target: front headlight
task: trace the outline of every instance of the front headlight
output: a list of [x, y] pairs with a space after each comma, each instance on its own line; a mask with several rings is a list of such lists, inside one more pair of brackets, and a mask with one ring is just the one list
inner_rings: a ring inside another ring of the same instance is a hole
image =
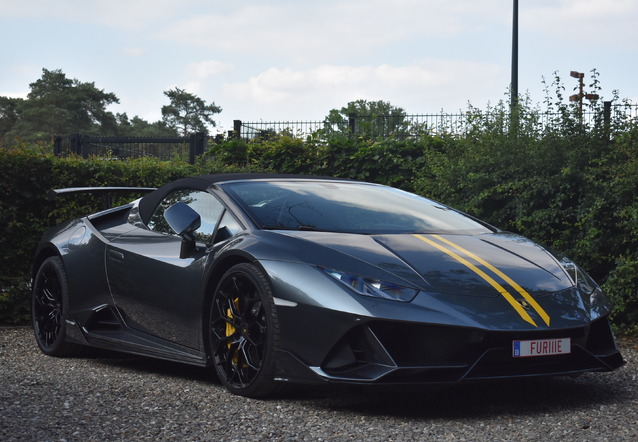
[[567, 258], [563, 257], [560, 262], [579, 291], [583, 302], [592, 310], [592, 314], [601, 315], [607, 312], [611, 309], [611, 304], [607, 296], [596, 282], [582, 269], [572, 261]]
[[417, 294], [419, 290], [388, 282], [382, 281], [332, 269], [319, 267], [322, 271], [331, 277], [362, 295], [372, 297], [404, 302], [411, 302]]
[[598, 285], [595, 282], [588, 274], [572, 261], [564, 257], [561, 262], [562, 265], [572, 280], [575, 286], [585, 295], [591, 295], [595, 290], [600, 289]]

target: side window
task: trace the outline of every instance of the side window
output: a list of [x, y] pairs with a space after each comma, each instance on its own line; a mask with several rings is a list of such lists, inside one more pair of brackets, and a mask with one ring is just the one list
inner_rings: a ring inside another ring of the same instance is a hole
[[164, 211], [169, 207], [177, 202], [183, 202], [187, 204], [197, 212], [198, 212], [201, 218], [201, 227], [195, 231], [195, 239], [200, 242], [211, 243], [217, 223], [224, 210], [223, 205], [212, 195], [207, 192], [188, 189], [183, 189], [168, 194], [160, 203], [156, 208], [151, 217], [148, 224], [148, 229], [159, 232], [174, 235], [175, 233], [169, 226], [164, 217]]

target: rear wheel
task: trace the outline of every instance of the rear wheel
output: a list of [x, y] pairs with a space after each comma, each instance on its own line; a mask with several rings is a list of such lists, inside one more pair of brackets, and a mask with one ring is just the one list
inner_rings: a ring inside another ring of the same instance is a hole
[[234, 266], [227, 271], [220, 281], [213, 296], [209, 317], [210, 347], [214, 367], [220, 380], [228, 390], [235, 394], [250, 397], [261, 397], [274, 393], [278, 384], [274, 381], [275, 365], [274, 352], [278, 345], [279, 336], [278, 323], [270, 284], [264, 272], [253, 264], [243, 263]]
[[36, 275], [32, 292], [32, 322], [36, 340], [39, 347], [43, 353], [53, 356], [69, 356], [77, 353], [83, 348], [79, 345], [66, 342], [66, 320], [68, 316], [68, 286], [64, 267], [59, 257], [49, 257], [41, 265]]

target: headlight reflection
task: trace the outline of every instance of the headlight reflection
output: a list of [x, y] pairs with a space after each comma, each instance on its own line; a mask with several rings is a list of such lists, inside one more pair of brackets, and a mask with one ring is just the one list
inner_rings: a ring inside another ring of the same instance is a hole
[[388, 282], [374, 279], [326, 268], [320, 268], [323, 272], [362, 295], [372, 297], [404, 302], [411, 302], [417, 294], [418, 290]]

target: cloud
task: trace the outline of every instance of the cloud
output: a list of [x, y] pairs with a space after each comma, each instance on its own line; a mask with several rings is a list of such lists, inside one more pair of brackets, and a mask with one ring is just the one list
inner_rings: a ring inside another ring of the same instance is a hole
[[231, 72], [235, 69], [233, 64], [212, 60], [194, 62], [190, 63], [186, 66], [182, 75], [182, 80], [177, 82], [172, 82], [166, 89], [180, 88], [190, 93], [200, 96], [206, 101], [210, 102], [208, 95], [211, 84], [217, 84], [219, 80], [211, 83], [210, 78]]
[[[273, 115], [279, 115], [284, 118], [296, 118], [295, 116], [322, 118], [333, 108], [339, 108], [354, 100], [360, 99], [389, 101], [394, 105], [414, 113], [431, 111], [433, 106], [442, 107], [447, 104], [458, 108], [466, 106], [467, 96], [476, 96], [476, 85], [486, 92], [481, 98], [488, 100], [499, 87], [493, 80], [500, 73], [498, 67], [491, 64], [427, 59], [413, 65], [405, 66], [380, 65], [376, 66], [353, 66], [323, 65], [313, 69], [302, 70], [271, 68], [243, 82], [226, 83], [222, 88], [222, 95], [226, 101], [232, 100], [234, 108], [260, 109], [264, 114], [253, 118], [269, 118]], [[455, 90], [453, 97], [445, 91]]]
[[15, 93], [17, 92], [4, 92], [0, 91], [0, 97], [19, 98], [26, 99], [28, 94], [28, 92], [27, 91], [21, 92]]
[[[30, 90], [29, 84], [42, 76], [42, 67], [38, 65], [27, 63], [19, 63], [13, 64], [7, 63], [7, 65], [3, 68], [2, 73], [4, 77], [2, 82], [5, 89], [5, 92], [0, 92], [0, 96], [4, 96], [14, 98], [26, 98]], [[13, 90], [7, 86], [14, 85]], [[14, 81], [16, 78], [21, 80], [20, 82]]]
[[463, 2], [463, 8], [452, 2], [441, 0], [418, 1], [414, 0], [404, 0], [389, 2], [382, 0], [361, 0], [344, 2], [327, 0], [316, 8], [309, 8], [306, 3], [276, 1], [266, 4], [253, 2], [245, 3], [227, 13], [211, 12], [190, 16], [176, 22], [158, 33], [158, 37], [186, 45], [197, 45], [231, 53], [250, 54], [255, 57], [284, 58], [306, 64], [323, 57], [349, 57], [377, 51], [399, 41], [409, 39], [420, 40], [423, 45], [435, 45], [446, 37], [471, 34], [495, 22], [501, 22], [504, 16], [511, 17], [510, 9], [498, 7], [498, 0], [483, 0], [479, 2]]
[[193, 62], [188, 64], [186, 67], [187, 76], [202, 80], [206, 79], [211, 76], [234, 70], [234, 64], [226, 63], [214, 60], [209, 60], [207, 61]]
[[[533, 30], [542, 35], [551, 35], [554, 40], [561, 41], [565, 46], [571, 42], [574, 46], [586, 44], [596, 46], [607, 46], [611, 43], [618, 44], [619, 40], [632, 39], [628, 42], [636, 47], [638, 39], [638, 32], [636, 27], [635, 20], [638, 15], [638, 3], [634, 0], [558, 0], [546, 0], [522, 7], [519, 11], [521, 26]], [[602, 32], [603, 29], [614, 29], [614, 32]]]
[[125, 29], [136, 29], [154, 27], [165, 21], [173, 20], [185, 11], [193, 10], [202, 0], [112, 0], [101, 2], [88, 2], [84, 0], [67, 0], [59, 2], [52, 2], [48, 0], [31, 0], [27, 1], [0, 1], [0, 14], [3, 18], [34, 19], [44, 18], [68, 22], [89, 23]]
[[143, 48], [137, 47], [126, 47], [121, 50], [121, 52], [125, 55], [133, 57], [137, 57], [142, 55], [146, 52]]
[[[2, 49], [8, 64], [2, 71], [2, 86], [6, 96], [24, 95], [29, 83], [40, 77], [42, 68], [61, 69], [71, 78], [95, 82], [98, 87], [115, 92], [122, 101], [121, 110], [131, 115], [154, 115], [166, 102], [161, 92], [178, 86], [224, 108], [223, 117], [280, 119], [297, 118], [323, 118], [329, 110], [356, 99], [385, 100], [414, 113], [464, 108], [468, 100], [477, 106], [506, 97], [509, 82], [512, 2], [501, 0], [326, 0], [316, 5], [293, 0], [244, 0], [233, 2], [218, 0], [114, 0], [107, 2], [29, 0], [25, 2], [0, 0], [0, 32], [9, 43]], [[638, 12], [638, 0], [536, 0], [520, 3], [520, 91], [532, 90], [556, 70], [565, 78], [570, 70], [597, 67], [604, 82], [635, 98], [635, 80], [631, 70], [638, 37], [634, 22]]]

